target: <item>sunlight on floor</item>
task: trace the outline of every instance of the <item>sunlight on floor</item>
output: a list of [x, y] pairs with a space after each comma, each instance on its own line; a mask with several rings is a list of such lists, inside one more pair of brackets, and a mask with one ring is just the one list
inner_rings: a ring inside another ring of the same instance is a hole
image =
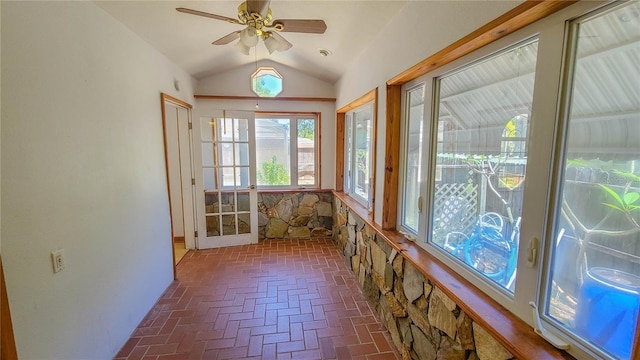
[[183, 242], [174, 242], [174, 251], [175, 255], [174, 260], [175, 264], [177, 265], [184, 256], [189, 250], [185, 248], [185, 243]]

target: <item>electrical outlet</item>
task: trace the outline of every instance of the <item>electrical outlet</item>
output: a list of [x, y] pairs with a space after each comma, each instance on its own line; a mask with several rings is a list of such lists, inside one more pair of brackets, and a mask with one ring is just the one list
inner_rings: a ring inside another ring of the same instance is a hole
[[52, 250], [51, 255], [53, 266], [53, 272], [56, 273], [62, 271], [65, 267], [64, 249], [59, 249], [54, 251], [53, 252]]

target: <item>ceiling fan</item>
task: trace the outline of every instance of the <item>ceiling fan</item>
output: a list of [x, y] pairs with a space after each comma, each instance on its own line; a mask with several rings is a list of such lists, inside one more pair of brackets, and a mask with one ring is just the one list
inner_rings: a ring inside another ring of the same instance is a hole
[[249, 50], [258, 43], [260, 37], [263, 41], [270, 54], [276, 51], [285, 51], [291, 48], [293, 45], [278, 33], [281, 32], [291, 32], [320, 34], [324, 33], [327, 27], [323, 20], [300, 19], [273, 19], [271, 10], [269, 7], [270, 0], [247, 0], [238, 5], [238, 19], [228, 17], [186, 8], [176, 8], [177, 11], [184, 13], [206, 17], [231, 23], [246, 26], [243, 30], [235, 31], [213, 42], [214, 45], [223, 45], [228, 44], [234, 40], [239, 39], [236, 45], [243, 54], [249, 55]]

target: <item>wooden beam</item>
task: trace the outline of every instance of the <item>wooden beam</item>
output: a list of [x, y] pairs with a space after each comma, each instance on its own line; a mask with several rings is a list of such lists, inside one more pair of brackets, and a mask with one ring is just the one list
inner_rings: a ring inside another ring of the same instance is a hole
[[384, 174], [382, 228], [386, 230], [391, 230], [396, 228], [397, 223], [398, 191], [400, 160], [401, 119], [401, 85], [392, 85], [387, 87], [386, 129], [385, 152], [385, 169]]
[[378, 106], [378, 91], [377, 87], [374, 91], [373, 99], [372, 122], [372, 135], [371, 133], [373, 149], [370, 149], [371, 155], [371, 169], [370, 173], [371, 199], [370, 209], [371, 217], [374, 218], [375, 214], [376, 191], [375, 193], [376, 186], [376, 159], [377, 133]]
[[357, 99], [337, 110], [337, 113], [345, 113], [349, 111], [357, 108], [369, 102], [376, 100], [377, 96], [377, 87]]
[[340, 192], [344, 191], [344, 154], [345, 118], [345, 113], [336, 113], [336, 157], [335, 161], [336, 167], [335, 171], [336, 173], [336, 178], [335, 189]]
[[165, 101], [168, 101], [180, 106], [190, 109], [192, 109], [192, 105], [179, 99], [164, 93], [161, 93], [161, 99], [164, 109], [164, 105]]
[[577, 0], [566, 0], [561, 1], [555, 0], [528, 0], [478, 29], [394, 77], [387, 82], [388, 85], [401, 85], [434, 70], [518, 30], [577, 2]]
[[216, 95], [194, 95], [194, 98], [199, 99], [205, 99], [228, 100], [241, 100], [264, 101], [302, 101], [311, 102], [315, 101], [320, 102], [335, 102], [337, 98], [311, 97], [274, 97], [270, 98], [253, 96], [238, 96]]

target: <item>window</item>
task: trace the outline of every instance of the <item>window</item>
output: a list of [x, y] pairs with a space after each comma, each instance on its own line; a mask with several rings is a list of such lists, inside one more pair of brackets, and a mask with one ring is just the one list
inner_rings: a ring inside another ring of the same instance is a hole
[[434, 139], [435, 157], [431, 163], [431, 171], [438, 174], [428, 190], [433, 194], [431, 204], [431, 242], [451, 254], [475, 272], [510, 292], [514, 291], [523, 198], [522, 185], [525, 177], [528, 115], [532, 102], [538, 43], [536, 39], [509, 48], [456, 71], [437, 78], [435, 96], [438, 136]]
[[318, 160], [319, 154], [317, 150], [318, 142], [317, 136], [319, 129], [318, 118], [316, 114], [256, 114], [256, 149], [257, 177], [258, 187], [312, 188], [319, 187]]
[[551, 271], [546, 283], [546, 316], [560, 327], [576, 336], [588, 346], [596, 348], [615, 358], [628, 359], [631, 355], [640, 302], [640, 70], [638, 62], [640, 55], [640, 2], [632, 2], [582, 18], [572, 22], [573, 39], [572, 53], [566, 90], [567, 107], [562, 157], [556, 172], [560, 174], [553, 223], [554, 244], [551, 248]]
[[405, 135], [403, 148], [404, 152], [402, 168], [401, 197], [403, 201], [403, 205], [400, 209], [401, 227], [417, 235], [419, 222], [419, 213], [422, 207], [422, 198], [420, 195], [420, 188], [422, 180], [421, 167], [421, 160], [423, 153], [422, 145], [423, 141], [425, 84], [421, 83], [416, 86], [411, 88], [406, 92], [405, 105], [404, 109], [407, 121], [404, 123]]
[[278, 95], [282, 92], [282, 77], [274, 68], [268, 67], [260, 67], [251, 75], [251, 88], [254, 93], [260, 97], [274, 97]]
[[369, 103], [354, 110], [346, 113], [346, 161], [345, 188], [348, 193], [357, 200], [368, 208], [372, 208], [372, 181], [373, 155], [374, 123], [373, 104]]
[[403, 117], [400, 180], [402, 194], [398, 198], [398, 228], [416, 233], [417, 242], [521, 319], [533, 324], [530, 300], [538, 304], [542, 326], [570, 345], [569, 352], [578, 358], [629, 359], [634, 348], [640, 303], [640, 135], [640, 6], [639, 2], [617, 2], [604, 6], [600, 3], [581, 2], [402, 86]]

